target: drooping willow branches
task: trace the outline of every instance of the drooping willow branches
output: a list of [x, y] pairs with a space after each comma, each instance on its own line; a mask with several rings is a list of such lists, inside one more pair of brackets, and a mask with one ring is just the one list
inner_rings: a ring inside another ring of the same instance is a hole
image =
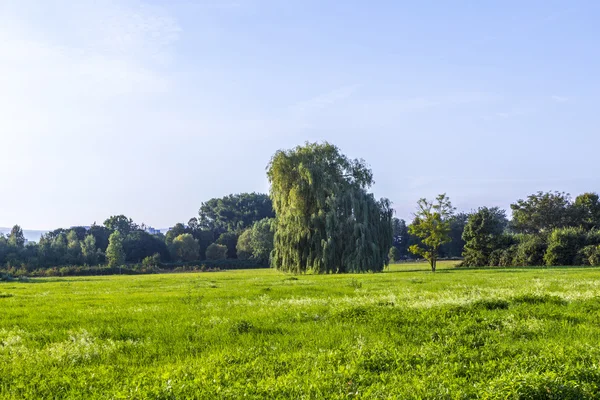
[[363, 160], [351, 160], [341, 153], [337, 147], [328, 143], [308, 143], [290, 150], [276, 152], [268, 167], [268, 177], [271, 184], [270, 194], [276, 214], [276, 224], [272, 265], [281, 270], [297, 273], [309, 271], [323, 273], [381, 271], [387, 263], [387, 254], [392, 242], [392, 211], [388, 199], [377, 200], [367, 190], [373, 183], [372, 173]]

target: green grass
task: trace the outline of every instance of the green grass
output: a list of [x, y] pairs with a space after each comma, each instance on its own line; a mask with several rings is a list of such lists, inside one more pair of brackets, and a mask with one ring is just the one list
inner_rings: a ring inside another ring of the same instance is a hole
[[0, 399], [91, 399], [346, 398], [403, 398], [575, 399], [600, 397], [600, 268], [568, 269], [458, 270], [446, 262], [435, 275], [427, 271], [427, 264], [398, 264], [385, 273], [360, 275], [292, 276], [269, 270], [253, 270], [191, 274], [37, 279], [0, 283]]

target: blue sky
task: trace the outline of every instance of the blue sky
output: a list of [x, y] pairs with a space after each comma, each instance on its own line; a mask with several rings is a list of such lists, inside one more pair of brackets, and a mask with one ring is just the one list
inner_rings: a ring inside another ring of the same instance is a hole
[[196, 215], [201, 201], [231, 193], [269, 190], [264, 169], [275, 150], [292, 147], [305, 141], [329, 140], [351, 157], [363, 157], [372, 167], [376, 182], [374, 193], [392, 199], [399, 217], [409, 218], [418, 199], [446, 192], [461, 211], [484, 205], [508, 207], [510, 203], [538, 190], [563, 190], [574, 194], [600, 190], [598, 151], [600, 145], [598, 104], [600, 60], [600, 3], [595, 1], [488, 1], [304, 1], [247, 0], [147, 1], [113, 0], [0, 0], [0, 209], [0, 227], [18, 223], [31, 230], [100, 223], [110, 214], [126, 214], [136, 221], [163, 228]]

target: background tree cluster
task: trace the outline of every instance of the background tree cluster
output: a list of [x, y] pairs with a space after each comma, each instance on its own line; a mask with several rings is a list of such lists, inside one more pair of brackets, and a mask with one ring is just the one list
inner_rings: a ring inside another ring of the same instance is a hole
[[112, 216], [106, 219], [102, 225], [93, 224], [90, 228], [74, 227], [67, 229], [60, 228], [43, 235], [38, 243], [26, 243], [22, 229], [16, 225], [8, 236], [0, 235], [0, 266], [22, 268], [29, 271], [53, 267], [85, 265], [89, 266], [106, 265], [113, 267], [129, 264], [157, 265], [161, 263], [178, 262], [190, 262], [207, 260], [236, 259], [238, 238], [245, 232], [257, 231], [250, 250], [252, 259], [268, 266], [270, 250], [272, 246], [268, 236], [262, 237], [254, 225], [263, 220], [265, 224], [271, 224], [274, 215], [270, 199], [267, 195], [256, 193], [244, 193], [227, 196], [221, 199], [211, 199], [201, 205], [198, 217], [191, 218], [187, 224], [178, 223], [165, 234], [149, 234], [144, 224], [138, 225], [132, 219], [122, 215]]
[[275, 153], [268, 166], [267, 176], [271, 185], [270, 194], [242, 193], [211, 199], [201, 204], [198, 214], [186, 223], [177, 223], [165, 234], [149, 234], [144, 224], [139, 225], [124, 215], [111, 216], [100, 225], [56, 229], [43, 235], [38, 243], [27, 243], [20, 227], [15, 225], [8, 236], [0, 235], [0, 267], [18, 268], [28, 270], [66, 266], [142, 264], [149, 267], [167, 263], [187, 263], [237, 259], [296, 273], [310, 271], [322, 273], [380, 271], [390, 262], [418, 258], [427, 258], [434, 272], [439, 258], [463, 258], [463, 266], [600, 265], [600, 199], [597, 193], [584, 193], [572, 200], [569, 194], [561, 192], [539, 192], [511, 204], [512, 220], [508, 220], [506, 211], [495, 207], [482, 207], [472, 213], [456, 213], [445, 193], [432, 200], [420, 199], [412, 222], [395, 218], [388, 199], [377, 200], [368, 190], [374, 184], [373, 175], [364, 160], [347, 158], [334, 144], [312, 143]]
[[585, 193], [579, 196], [573, 201], [568, 194], [561, 192], [538, 192], [518, 201], [511, 205], [512, 220], [508, 221], [505, 210], [483, 207], [469, 217], [463, 233], [465, 245], [463, 266], [537, 266], [600, 265], [600, 205], [599, 196], [595, 193]]

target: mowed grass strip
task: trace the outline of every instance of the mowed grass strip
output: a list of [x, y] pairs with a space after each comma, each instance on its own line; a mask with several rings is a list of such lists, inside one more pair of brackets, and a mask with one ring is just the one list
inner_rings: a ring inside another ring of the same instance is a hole
[[453, 263], [444, 263], [436, 274], [429, 273], [427, 264], [396, 264], [385, 273], [357, 275], [288, 275], [269, 270], [255, 270], [190, 274], [39, 279], [0, 283], [0, 399], [87, 399], [344, 398], [472, 398], [575, 399], [600, 397], [600, 268], [488, 270], [456, 270]]

